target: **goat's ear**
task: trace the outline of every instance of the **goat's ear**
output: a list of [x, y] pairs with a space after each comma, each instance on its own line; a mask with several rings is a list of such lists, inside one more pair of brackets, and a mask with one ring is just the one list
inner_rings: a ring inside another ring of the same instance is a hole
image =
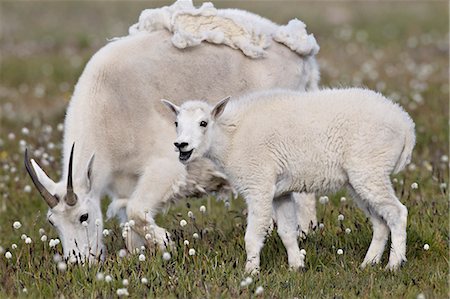
[[95, 154], [92, 154], [91, 159], [90, 157], [89, 161], [87, 165], [86, 172], [86, 185], [88, 190], [90, 191], [92, 187], [93, 163], [94, 165]]
[[161, 102], [171, 109], [172, 112], [176, 114], [174, 115], [178, 115], [180, 108], [174, 104], [167, 100], [163, 99], [161, 99]]
[[227, 104], [231, 97], [229, 96], [228, 96], [217, 103], [211, 112], [211, 115], [213, 119], [217, 119], [223, 112]]
[[38, 180], [50, 193], [55, 194], [56, 184], [52, 179], [49, 178], [45, 172], [41, 168], [34, 159], [31, 159], [31, 163], [34, 170], [36, 174]]

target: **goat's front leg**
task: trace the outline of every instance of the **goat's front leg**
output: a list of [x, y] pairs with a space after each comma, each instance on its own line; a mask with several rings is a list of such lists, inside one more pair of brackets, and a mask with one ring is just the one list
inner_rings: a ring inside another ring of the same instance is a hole
[[274, 193], [274, 188], [269, 191], [254, 190], [250, 191], [244, 196], [246, 200], [248, 208], [247, 230], [245, 236], [245, 242], [247, 258], [245, 269], [247, 273], [256, 274], [259, 272], [260, 262], [260, 253], [265, 241], [266, 236], [269, 232], [272, 221], [272, 204]]
[[177, 182], [184, 176], [186, 171], [184, 166], [176, 159], [170, 158], [154, 158], [147, 166], [144, 173], [139, 180], [136, 188], [131, 197], [126, 208], [128, 220], [135, 220], [135, 225], [132, 229], [145, 239], [148, 246], [157, 245], [161, 250], [171, 246], [170, 234], [165, 229], [158, 226], [154, 221], [154, 217], [164, 205], [171, 197], [175, 190]]

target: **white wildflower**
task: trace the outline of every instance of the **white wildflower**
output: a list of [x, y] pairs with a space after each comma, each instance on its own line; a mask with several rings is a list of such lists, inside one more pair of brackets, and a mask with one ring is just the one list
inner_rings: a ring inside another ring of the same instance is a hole
[[25, 135], [29, 135], [29, 129], [25, 127], [24, 126], [21, 130], [22, 134]]
[[419, 293], [416, 298], [417, 299], [426, 299], [426, 298], [425, 294], [421, 293]]
[[265, 289], [261, 286], [258, 286], [255, 291], [255, 295], [257, 296], [262, 294], [264, 290]]
[[13, 224], [13, 228], [16, 229], [17, 229], [21, 228], [22, 224], [18, 221], [15, 221]]
[[319, 227], [318, 225], [319, 229], [323, 229], [324, 228], [324, 224], [323, 223], [319, 223]]
[[418, 189], [418, 187], [419, 187], [417, 182], [415, 182], [411, 184], [411, 187], [414, 191], [414, 189]]
[[193, 233], [193, 238], [195, 239], [199, 239], [199, 237], [198, 233]]
[[342, 255], [343, 254], [343, 250], [342, 249], [338, 249], [337, 252], [338, 255]]
[[52, 248], [56, 246], [57, 246], [56, 240], [52, 239], [49, 241], [49, 247]]
[[429, 244], [424, 244], [423, 249], [427, 251], [428, 251], [430, 247]]
[[104, 274], [102, 272], [98, 272], [96, 275], [96, 280], [99, 281], [103, 281], [104, 279]]
[[322, 204], [326, 204], [330, 201], [329, 200], [328, 196], [322, 196], [319, 198], [319, 202]]
[[344, 219], [344, 215], [343, 214], [339, 214], [337, 219], [339, 220], [337, 221], [343, 221]]
[[351, 233], [351, 229], [350, 228], [346, 228], [345, 231], [346, 234], [350, 234]]
[[40, 228], [39, 231], [39, 235], [41, 235], [41, 236], [45, 234], [45, 230], [42, 228]]
[[103, 232], [103, 236], [105, 236], [105, 237], [109, 235], [110, 234], [108, 229], [104, 229]]
[[112, 281], [112, 277], [110, 275], [106, 275], [105, 278], [105, 282], [110, 283]]
[[126, 288], [119, 288], [118, 290], [117, 288], [116, 294], [120, 297], [125, 296], [129, 296], [129, 294]]
[[27, 193], [31, 193], [32, 189], [33, 188], [29, 185], [26, 185], [24, 188], [24, 192]]
[[126, 249], [120, 249], [118, 253], [118, 255], [120, 258], [124, 258], [127, 254], [127, 253]]
[[449, 157], [446, 155], [442, 155], [441, 158], [441, 162], [446, 163], [449, 161]]
[[183, 227], [187, 225], [186, 219], [185, 221], [183, 218], [180, 222], [180, 226]]
[[185, 246], [189, 246], [190, 242], [188, 240], [184, 240], [184, 244]]
[[26, 245], [27, 244], [31, 244], [32, 243], [32, 239], [29, 237], [28, 236], [25, 240]]
[[148, 284], [148, 279], [144, 277], [142, 278], [141, 279], [141, 283], [144, 284]]
[[5, 254], [5, 258], [7, 259], [11, 259], [12, 257], [12, 256], [11, 252], [7, 251]]
[[22, 240], [24, 240], [28, 237], [27, 236], [26, 234], [22, 234], [21, 237]]
[[301, 249], [300, 252], [300, 254], [304, 255], [305, 257], [306, 255], [306, 250], [305, 249]]
[[188, 250], [190, 251], [188, 252], [190, 256], [194, 256], [196, 253], [195, 249], [192, 248]]
[[67, 267], [67, 264], [65, 262], [61, 261], [62, 262], [58, 262], [57, 267], [60, 272], [62, 272], [66, 271]]
[[13, 250], [17, 249], [17, 244], [13, 243], [11, 246], [12, 251]]
[[144, 254], [140, 254], [139, 257], [139, 261], [143, 262], [143, 260], [144, 262], [146, 258]]
[[247, 285], [250, 285], [253, 281], [252, 277], [249, 276], [245, 278], [245, 281]]
[[57, 263], [63, 260], [62, 256], [58, 253], [57, 253], [53, 256], [53, 260], [56, 264]]
[[345, 202], [346, 201], [346, 197], [341, 197], [340, 200], [340, 202]]
[[162, 256], [163, 260], [167, 261], [171, 259], [171, 254], [168, 252], [164, 252]]
[[194, 215], [192, 211], [188, 211], [187, 216], [188, 214], [188, 217], [192, 219], [193, 217], [194, 219]]
[[129, 283], [128, 279], [124, 279], [123, 278], [122, 283], [124, 286], [128, 286], [129, 284]]
[[201, 213], [205, 213], [206, 212], [206, 208], [203, 204], [202, 207], [201, 205], [199, 209]]

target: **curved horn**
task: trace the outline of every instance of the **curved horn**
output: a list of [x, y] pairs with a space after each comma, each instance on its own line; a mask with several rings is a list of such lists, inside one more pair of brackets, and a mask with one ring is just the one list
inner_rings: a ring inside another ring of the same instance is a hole
[[72, 171], [73, 157], [74, 147], [75, 143], [73, 143], [69, 160], [68, 176], [67, 183], [67, 192], [65, 198], [66, 203], [70, 206], [72, 206], [76, 204], [77, 200], [77, 195], [74, 193], [73, 188]]
[[28, 156], [28, 151], [26, 148], [25, 153], [25, 158], [24, 160], [26, 169], [31, 179], [41, 195], [47, 203], [51, 209], [52, 208], [55, 207], [58, 203], [59, 202], [57, 198], [48, 191], [40, 182], [38, 178], [34, 169], [30, 163], [30, 160]]

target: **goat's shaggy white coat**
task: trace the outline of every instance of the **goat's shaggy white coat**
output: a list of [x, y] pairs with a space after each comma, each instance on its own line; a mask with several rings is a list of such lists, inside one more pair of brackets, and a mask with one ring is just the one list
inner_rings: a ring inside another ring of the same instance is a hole
[[[283, 45], [275, 42], [265, 50], [266, 56], [260, 59], [252, 59], [225, 45], [212, 45], [204, 42], [193, 48], [180, 49], [173, 46], [174, 34], [164, 26], [165, 18], [156, 16], [144, 19], [154, 25], [153, 30], [147, 30], [118, 39], [108, 44], [94, 55], [86, 66], [76, 86], [66, 114], [63, 151], [63, 176], [59, 182], [53, 182], [33, 160], [32, 164], [39, 181], [51, 193], [60, 199], [59, 204], [49, 209], [48, 216], [58, 230], [66, 257], [73, 254], [84, 258], [95, 259], [103, 248], [102, 231], [102, 218], [99, 199], [108, 193], [113, 200], [109, 215], [119, 212], [124, 219], [132, 219], [137, 223], [128, 235], [127, 246], [131, 251], [144, 244], [149, 225], [153, 228], [155, 241], [162, 247], [169, 243], [167, 231], [154, 223], [154, 216], [167, 201], [199, 185], [206, 190], [205, 182], [188, 183], [186, 189], [173, 189], [190, 176], [184, 166], [175, 159], [172, 142], [175, 136], [170, 115], [158, 101], [162, 98], [169, 98], [180, 104], [185, 97], [193, 99], [202, 97], [209, 102], [228, 94], [240, 94], [244, 91], [278, 87], [301, 90], [318, 88], [319, 74], [314, 55], [299, 55]], [[69, 206], [64, 202], [70, 152], [73, 143], [75, 143], [73, 172], [74, 190], [78, 197], [77, 205]], [[240, 11], [241, 19], [249, 23], [255, 21], [252, 14]], [[312, 197], [295, 195], [295, 202], [306, 200], [310, 205]], [[82, 226], [80, 219], [85, 214], [89, 215], [87, 227]], [[270, 24], [268, 20], [260, 18], [255, 28], [262, 26], [260, 22]], [[213, 179], [217, 179], [213, 172], [204, 172]], [[177, 5], [190, 5], [188, 1], [179, 1]], [[311, 213], [310, 219], [315, 220], [315, 213]], [[182, 9], [173, 7], [171, 13]], [[301, 223], [306, 230], [309, 223]], [[95, 160], [91, 159], [95, 152]]]
[[[212, 159], [228, 176], [231, 184], [246, 200], [248, 207], [248, 223], [245, 237], [247, 256], [246, 271], [258, 271], [261, 252], [273, 206], [282, 206], [287, 203], [276, 198], [294, 192], [334, 192], [345, 186], [349, 189], [354, 199], [373, 223], [373, 239], [362, 265], [380, 262], [390, 230], [392, 243], [388, 267], [395, 270], [406, 258], [406, 235], [407, 209], [396, 197], [390, 181], [390, 174], [399, 172], [409, 163], [415, 142], [414, 123], [401, 107], [372, 90], [350, 89], [301, 92], [278, 90], [251, 94], [235, 100], [221, 102], [213, 108], [203, 101], [189, 101], [178, 107], [166, 102], [177, 113], [178, 131], [177, 142], [186, 144], [179, 150], [186, 152], [193, 150], [191, 158], [206, 156]], [[296, 227], [289, 214], [282, 214], [283, 208], [275, 210], [278, 222], [286, 222], [277, 230], [288, 252], [289, 265], [295, 268], [303, 267], [304, 263], [296, 239]], [[206, 128], [198, 127], [201, 120], [209, 123]]]
[[238, 9], [216, 9], [210, 1], [205, 3], [199, 8], [195, 8], [190, 0], [179, 0], [172, 5], [160, 8], [144, 10], [141, 14], [138, 22], [130, 27], [129, 31], [131, 35], [165, 29], [173, 33], [172, 41], [173, 45], [181, 49], [198, 45], [204, 41], [216, 44], [224, 44], [235, 49], [239, 49], [246, 55], [253, 58], [259, 58], [267, 55], [265, 49], [269, 47], [273, 40], [285, 45], [298, 54], [304, 56], [316, 55], [320, 49], [313, 35], [307, 33], [305, 24], [297, 19], [293, 19], [286, 25], [280, 26], [258, 15]]

